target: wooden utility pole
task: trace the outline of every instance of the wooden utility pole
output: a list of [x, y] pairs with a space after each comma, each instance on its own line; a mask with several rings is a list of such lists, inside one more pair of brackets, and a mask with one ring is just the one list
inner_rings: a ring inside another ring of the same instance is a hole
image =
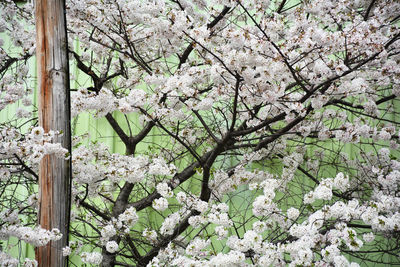
[[[36, 50], [39, 96], [39, 124], [46, 132], [53, 130], [63, 133], [56, 137], [54, 142], [60, 143], [71, 152], [70, 120], [69, 75], [65, 7], [65, 0], [35, 0], [36, 34]], [[49, 154], [42, 159], [39, 169], [39, 223], [42, 228], [49, 230], [56, 228], [60, 230], [63, 235], [62, 239], [58, 241], [51, 241], [47, 246], [36, 248], [36, 258], [40, 267], [62, 267], [68, 265], [67, 260], [62, 254], [62, 248], [66, 246], [68, 241], [69, 216], [70, 208], [70, 189], [71, 165], [70, 160], [61, 159]]]

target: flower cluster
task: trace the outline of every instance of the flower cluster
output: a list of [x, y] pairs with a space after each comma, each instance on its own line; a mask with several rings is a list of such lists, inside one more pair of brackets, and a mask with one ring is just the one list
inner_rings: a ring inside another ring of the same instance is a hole
[[37, 246], [43, 246], [52, 241], [56, 241], [61, 239], [62, 235], [58, 229], [54, 229], [50, 231], [43, 229], [39, 227], [33, 228], [17, 225], [10, 225], [3, 227], [0, 231], [0, 239], [6, 239], [12, 236], [18, 238], [18, 239], [31, 244], [36, 247]]
[[81, 255], [81, 258], [82, 262], [90, 264], [101, 264], [102, 260], [102, 256], [101, 253], [97, 252], [93, 252], [91, 253], [87, 252], [83, 252]]

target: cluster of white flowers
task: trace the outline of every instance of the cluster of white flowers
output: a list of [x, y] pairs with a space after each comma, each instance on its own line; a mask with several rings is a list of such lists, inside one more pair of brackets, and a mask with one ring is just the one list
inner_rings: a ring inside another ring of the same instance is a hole
[[222, 238], [227, 232], [225, 227], [228, 227], [232, 225], [232, 221], [229, 217], [228, 213], [229, 207], [224, 203], [217, 204], [213, 204], [210, 209], [208, 203], [200, 200], [192, 199], [192, 201], [189, 201], [188, 207], [193, 209], [201, 213], [200, 215], [192, 216], [189, 219], [189, 224], [196, 229], [209, 222], [223, 227], [217, 227], [215, 231], [219, 233], [219, 237]]
[[[32, 24], [34, 20], [33, 16], [25, 15], [30, 13], [33, 7], [29, 4], [22, 6], [17, 6], [16, 4], [8, 2], [1, 2], [0, 9], [2, 12], [2, 17], [0, 21], [0, 33], [2, 33], [0, 40], [1, 51], [0, 56], [1, 67], [4, 67], [10, 59], [29, 57], [35, 53], [35, 42], [34, 31], [27, 29], [26, 25]], [[31, 91], [27, 88], [25, 80], [29, 77], [29, 63], [25, 61], [25, 63], [15, 64], [6, 71], [2, 70], [2, 78], [0, 82], [0, 90], [1, 94], [0, 105], [0, 111], [9, 105], [15, 103], [20, 100], [27, 99]], [[22, 109], [17, 110], [17, 118], [21, 118], [22, 113], [30, 112]], [[17, 46], [22, 49], [10, 49], [10, 42], [13, 47]], [[31, 105], [22, 100], [22, 104], [26, 106]]]
[[146, 237], [146, 239], [151, 241], [154, 242], [157, 240], [157, 235], [156, 231], [148, 229], [147, 227], [145, 230], [143, 230], [142, 234], [145, 239]]
[[69, 151], [62, 147], [60, 143], [53, 143], [52, 144], [53, 140], [57, 140], [61, 133], [50, 131], [47, 133], [45, 133], [42, 127], [34, 127], [29, 135], [27, 135], [27, 140], [31, 140], [32, 142], [28, 148], [33, 153], [29, 156], [29, 160], [33, 163], [39, 163], [42, 158], [46, 155], [52, 154], [59, 158], [63, 158], [68, 159], [69, 157]]
[[63, 248], [62, 251], [63, 256], [66, 257], [70, 255], [71, 255], [72, 251], [71, 247], [67, 246]]
[[196, 256], [201, 254], [204, 249], [208, 246], [209, 246], [210, 242], [208, 239], [208, 241], [200, 239], [201, 238], [196, 238], [188, 244], [186, 248], [186, 254], [193, 256]]
[[329, 200], [333, 197], [332, 188], [333, 182], [331, 178], [327, 178], [327, 179], [322, 180], [318, 186], [314, 189], [314, 191], [309, 193], [305, 195], [304, 199], [304, 203], [311, 203], [318, 199], [325, 200]]
[[32, 228], [24, 226], [14, 225], [8, 225], [1, 228], [0, 231], [0, 239], [6, 239], [10, 237], [16, 237], [21, 240], [34, 246], [42, 246], [46, 245], [49, 241], [56, 241], [62, 238], [62, 235], [58, 229], [54, 229], [50, 231], [44, 229], [40, 227]]
[[218, 225], [220, 226], [216, 226], [214, 230], [216, 234], [217, 235], [219, 240], [223, 239], [227, 237], [229, 233], [228, 230], [228, 228], [222, 225]]
[[164, 175], [171, 176], [175, 174], [175, 170], [176, 170], [175, 166], [172, 164], [170, 164], [168, 165], [163, 158], [153, 158], [151, 163], [149, 167], [148, 173], [152, 175]]
[[173, 193], [171, 189], [168, 185], [167, 183], [163, 182], [164, 183], [159, 183], [156, 187], [157, 191], [161, 196], [165, 198], [169, 198], [173, 197]]
[[217, 225], [221, 225], [222, 226], [227, 227], [232, 225], [232, 221], [229, 217], [228, 213], [229, 209], [229, 206], [225, 203], [221, 203], [216, 205], [217, 204], [212, 205], [210, 212], [207, 214], [206, 219], [207, 221]]
[[295, 221], [298, 217], [300, 213], [301, 212], [297, 209], [293, 207], [292, 207], [288, 209], [287, 212], [287, 217], [290, 219]]
[[278, 212], [279, 210], [277, 206], [274, 202], [275, 194], [275, 190], [279, 187], [279, 183], [277, 179], [270, 178], [265, 180], [259, 185], [263, 190], [263, 195], [258, 196], [254, 201], [253, 204], [253, 214], [256, 216], [269, 216], [274, 213]]
[[[50, 131], [46, 134], [42, 127], [33, 127], [30, 133], [26, 134], [24, 139], [22, 134], [15, 129], [0, 126], [0, 159], [13, 158], [15, 154], [21, 159], [26, 160], [27, 164], [36, 170], [39, 162], [46, 155], [54, 155], [58, 158], [62, 158], [69, 159], [69, 154], [68, 150], [62, 147], [60, 143], [52, 143], [61, 134], [54, 131]], [[2, 179], [6, 179], [10, 177], [10, 171], [12, 168], [7, 171], [1, 168], [3, 173]]]
[[215, 256], [211, 257], [209, 264], [212, 266], [238, 266], [242, 265], [245, 261], [245, 254], [241, 252], [233, 250], [230, 251], [230, 252], [226, 254], [220, 253]]
[[8, 180], [10, 178], [11, 174], [9, 170], [9, 169], [4, 168], [0, 168], [0, 180]]
[[253, 249], [258, 252], [261, 248], [263, 239], [261, 235], [252, 230], [248, 230], [244, 235], [242, 239], [240, 239], [236, 236], [232, 236], [228, 238], [227, 243], [228, 246], [233, 249], [238, 251], [245, 252], [250, 251], [248, 250]]
[[400, 183], [400, 171], [398, 170], [394, 170], [392, 171], [386, 175], [379, 175], [377, 179], [378, 179], [379, 184], [383, 187], [383, 189], [389, 191], [387, 192], [392, 192], [397, 189], [397, 188]]
[[136, 89], [130, 91], [129, 95], [123, 98], [119, 99], [118, 108], [121, 112], [126, 113], [130, 113], [136, 111], [139, 107], [143, 107], [146, 103], [146, 96], [147, 96], [146, 92], [140, 89]]
[[345, 177], [343, 173], [338, 173], [334, 179], [330, 178], [323, 179], [315, 189], [311, 192], [307, 193], [304, 197], [304, 203], [312, 203], [316, 200], [324, 200], [328, 201], [332, 199], [333, 195], [333, 188], [336, 188], [343, 192], [349, 187], [349, 178]]
[[344, 175], [344, 174], [340, 172], [340, 173], [337, 174], [333, 181], [333, 186], [337, 188], [338, 189], [343, 192], [347, 190], [345, 189], [348, 189], [350, 185], [349, 182], [349, 177]]
[[114, 241], [108, 241], [106, 244], [106, 250], [110, 253], [114, 253], [118, 251], [118, 243]]
[[5, 253], [2, 251], [0, 251], [0, 262], [2, 266], [17, 267], [19, 264], [19, 260], [6, 253]]
[[27, 258], [24, 261], [23, 266], [26, 267], [36, 267], [38, 266], [38, 262], [36, 260]]
[[160, 233], [163, 235], [170, 235], [173, 233], [175, 226], [179, 223], [181, 219], [181, 215], [180, 214], [176, 212], [169, 215], [164, 221], [160, 229]]
[[101, 264], [103, 258], [101, 253], [97, 252], [93, 252], [91, 253], [87, 252], [83, 252], [81, 255], [81, 259], [83, 263], [94, 264]]
[[364, 242], [368, 243], [372, 242], [375, 238], [375, 235], [371, 232], [363, 234], [363, 237], [362, 235]]
[[178, 192], [176, 195], [176, 200], [177, 200], [179, 204], [183, 204], [187, 202], [186, 201], [187, 197], [185, 193], [181, 191], [182, 192]]
[[75, 116], [83, 111], [87, 111], [94, 110], [97, 117], [101, 117], [117, 109], [117, 105], [116, 101], [117, 101], [110, 90], [104, 88], [97, 93], [91, 92], [84, 88], [82, 88], [75, 93], [71, 94], [71, 112], [72, 116]]
[[[217, 197], [230, 192], [234, 191], [242, 185], [252, 184], [265, 180], [263, 179], [267, 179], [272, 176], [267, 172], [259, 170], [251, 171], [247, 170], [240, 165], [235, 168], [234, 173], [230, 175], [222, 170], [218, 170], [213, 174], [214, 178], [211, 182], [210, 186], [214, 191]], [[253, 156], [248, 156], [246, 160], [245, 159], [246, 163], [257, 159], [257, 156], [252, 157]], [[257, 155], [260, 157], [263, 155]]]
[[162, 211], [166, 210], [168, 207], [168, 200], [162, 197], [161, 198], [155, 199], [153, 202], [152, 206], [155, 210]]
[[117, 232], [115, 228], [112, 224], [105, 225], [107, 226], [102, 227], [100, 233], [101, 233], [101, 237], [105, 240], [108, 240], [117, 234]]
[[[147, 157], [140, 155], [135, 157], [117, 154], [110, 154], [109, 149], [107, 146], [99, 144], [93, 144], [88, 147], [81, 145], [74, 150], [72, 154], [73, 176], [77, 192], [81, 191], [80, 184], [88, 184], [90, 194], [95, 194], [102, 190], [113, 190], [109, 186], [109, 181], [116, 183], [123, 181], [128, 181], [132, 183], [136, 183], [142, 181], [148, 174], [148, 169], [149, 161]], [[102, 182], [104, 186], [98, 186]], [[103, 179], [107, 177], [107, 181]]]

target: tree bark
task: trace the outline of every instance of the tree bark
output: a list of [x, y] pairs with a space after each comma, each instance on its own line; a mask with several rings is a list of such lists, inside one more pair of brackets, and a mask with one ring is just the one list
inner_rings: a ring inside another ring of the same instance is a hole
[[[39, 124], [46, 132], [53, 130], [61, 133], [55, 137], [54, 143], [60, 143], [71, 152], [69, 78], [65, 8], [65, 0], [35, 0], [36, 33], [36, 49], [39, 95]], [[68, 236], [70, 205], [71, 160], [60, 159], [52, 155], [47, 155], [42, 159], [39, 169], [39, 223], [42, 228], [49, 230], [57, 227], [63, 235], [61, 240], [51, 242], [45, 246], [36, 249], [36, 258], [40, 267], [62, 267], [68, 265], [67, 258], [62, 256], [62, 248], [68, 244]]]

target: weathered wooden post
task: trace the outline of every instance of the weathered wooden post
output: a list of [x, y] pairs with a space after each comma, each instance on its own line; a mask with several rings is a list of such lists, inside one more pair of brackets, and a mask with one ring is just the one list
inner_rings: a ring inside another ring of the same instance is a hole
[[[70, 140], [70, 109], [69, 86], [69, 76], [67, 42], [65, 4], [65, 0], [35, 0], [35, 7], [36, 29], [37, 34], [36, 41], [36, 49], [39, 95], [39, 124], [47, 132], [51, 130], [61, 131], [62, 135], [58, 136], [54, 142], [60, 142], [64, 148], [71, 149]], [[63, 235], [62, 240], [51, 242], [46, 246], [36, 249], [36, 257], [40, 267], [60, 267], [67, 266], [66, 258], [62, 256], [62, 248], [67, 245], [68, 237], [70, 198], [70, 183], [71, 171], [70, 162], [50, 155], [43, 158], [39, 168], [39, 222], [41, 227], [48, 230], [58, 228]]]

